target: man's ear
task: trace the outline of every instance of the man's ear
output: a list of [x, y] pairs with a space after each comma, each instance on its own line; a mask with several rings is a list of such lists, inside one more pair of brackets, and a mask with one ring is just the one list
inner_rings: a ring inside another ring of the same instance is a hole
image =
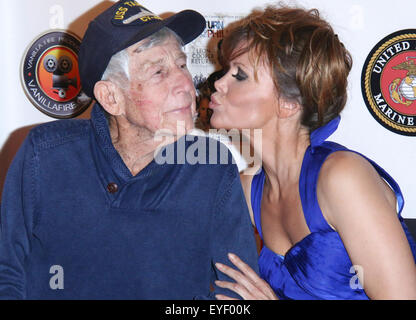
[[121, 89], [111, 81], [101, 80], [96, 83], [94, 87], [94, 93], [95, 97], [102, 107], [110, 114], [114, 116], [117, 116], [122, 114], [124, 110], [123, 108], [124, 104], [124, 97], [121, 93]]

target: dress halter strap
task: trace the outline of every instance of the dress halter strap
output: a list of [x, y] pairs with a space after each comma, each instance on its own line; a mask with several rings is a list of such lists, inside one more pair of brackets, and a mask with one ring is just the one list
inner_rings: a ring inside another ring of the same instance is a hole
[[374, 168], [383, 179], [390, 185], [396, 195], [399, 217], [404, 205], [404, 199], [402, 193], [398, 184], [386, 171], [373, 161], [359, 152], [351, 150], [341, 145], [326, 140], [337, 128], [340, 122], [339, 115], [324, 126], [317, 129], [312, 132], [310, 137], [311, 143], [310, 147], [306, 150], [302, 166], [299, 184], [299, 188], [301, 199], [306, 221], [311, 232], [320, 231], [331, 231], [332, 229], [324, 218], [321, 210], [319, 206], [316, 192], [319, 173], [322, 166], [327, 157], [332, 153], [338, 151], [348, 151], [353, 152], [361, 156], [371, 163]]
[[261, 226], [261, 201], [262, 197], [265, 178], [265, 174], [263, 169], [262, 168], [255, 174], [257, 175], [253, 176], [251, 187], [251, 204], [253, 212], [254, 220], [257, 230], [262, 240], [263, 238]]
[[332, 120], [325, 125], [315, 130], [311, 133], [310, 138], [312, 153], [314, 152], [315, 147], [319, 146], [330, 136], [336, 131], [340, 122], [340, 116], [338, 116]]

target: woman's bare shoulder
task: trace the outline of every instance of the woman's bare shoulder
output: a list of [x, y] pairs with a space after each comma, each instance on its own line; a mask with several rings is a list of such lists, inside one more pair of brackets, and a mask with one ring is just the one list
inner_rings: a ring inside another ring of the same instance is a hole
[[[328, 156], [323, 165], [319, 174], [317, 189], [318, 201], [327, 207], [335, 207], [335, 202], [342, 203], [351, 207], [351, 202], [359, 203], [364, 202], [368, 203], [370, 199], [378, 199], [386, 202], [386, 204], [393, 209], [395, 208], [396, 200], [393, 190], [388, 185], [381, 177], [373, 166], [368, 160], [356, 153], [349, 151], [337, 151]], [[326, 218], [332, 221], [337, 220], [335, 216], [344, 210], [326, 210]]]
[[319, 176], [318, 184], [322, 186], [326, 186], [331, 188], [335, 186], [342, 186], [346, 187], [349, 185], [364, 182], [364, 179], [375, 180], [379, 181], [380, 177], [376, 170], [368, 160], [356, 153], [349, 151], [337, 151], [328, 156], [322, 166]]

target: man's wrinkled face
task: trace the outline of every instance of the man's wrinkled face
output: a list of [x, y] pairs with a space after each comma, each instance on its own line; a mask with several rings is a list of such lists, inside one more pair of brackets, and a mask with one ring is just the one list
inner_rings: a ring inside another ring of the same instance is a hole
[[169, 37], [164, 41], [148, 49], [140, 50], [140, 42], [128, 48], [130, 81], [125, 91], [127, 100], [125, 112], [126, 119], [134, 126], [147, 129], [151, 134], [161, 130], [171, 130], [175, 135], [178, 126], [186, 130], [193, 129], [193, 118], [195, 114], [195, 102], [196, 94], [191, 75], [187, 69], [186, 56], [177, 40], [173, 37]]

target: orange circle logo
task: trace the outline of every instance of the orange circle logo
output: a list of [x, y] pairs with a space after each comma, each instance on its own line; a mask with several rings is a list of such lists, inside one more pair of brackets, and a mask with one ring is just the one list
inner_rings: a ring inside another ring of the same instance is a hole
[[36, 108], [50, 116], [56, 118], [71, 118], [83, 112], [89, 105], [92, 99], [85, 95], [82, 90], [78, 68], [78, 55], [80, 43], [79, 39], [73, 35], [66, 32], [55, 31], [44, 34], [39, 37], [30, 45], [25, 54], [22, 63], [22, 80], [25, 91], [27, 95]]

